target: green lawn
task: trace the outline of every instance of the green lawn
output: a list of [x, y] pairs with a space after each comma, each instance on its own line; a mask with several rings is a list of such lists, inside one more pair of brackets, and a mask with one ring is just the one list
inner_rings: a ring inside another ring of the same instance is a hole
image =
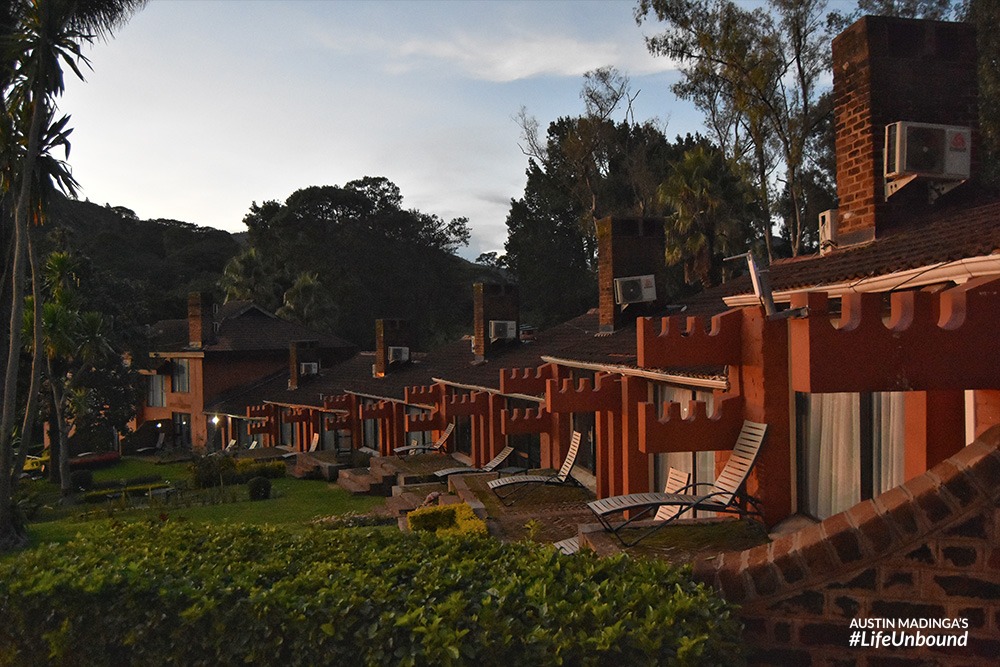
[[[365, 514], [384, 504], [382, 498], [352, 495], [336, 486], [322, 480], [303, 480], [287, 477], [272, 480], [272, 496], [270, 500], [250, 502], [246, 485], [236, 485], [223, 489], [201, 491], [185, 490], [165, 502], [155, 502], [153, 506], [140, 508], [127, 508], [115, 503], [89, 504], [60, 504], [58, 488], [46, 481], [33, 481], [25, 484], [43, 506], [29, 527], [33, 544], [62, 543], [111, 520], [128, 521], [168, 520], [234, 524], [280, 525], [297, 528], [316, 518], [351, 513]], [[188, 480], [187, 465], [182, 463], [158, 465], [152, 462], [135, 459], [126, 459], [110, 468], [94, 471], [94, 481], [121, 480], [157, 475], [174, 482]]]

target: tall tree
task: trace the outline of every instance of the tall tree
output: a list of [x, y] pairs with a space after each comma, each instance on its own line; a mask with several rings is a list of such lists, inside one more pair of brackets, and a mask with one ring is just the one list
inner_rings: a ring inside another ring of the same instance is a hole
[[660, 188], [660, 197], [673, 208], [674, 214], [667, 217], [666, 232], [667, 261], [684, 266], [686, 281], [690, 284], [699, 283], [706, 288], [718, 284], [723, 278], [724, 258], [738, 253], [748, 247], [752, 235], [748, 192], [745, 183], [730, 167], [720, 150], [699, 146], [686, 152], [683, 158], [673, 165], [671, 172]]
[[[374, 320], [381, 317], [412, 318], [425, 344], [447, 340], [459, 333], [469, 313], [471, 266], [454, 256], [455, 250], [469, 239], [468, 219], [459, 217], [446, 221], [435, 215], [405, 207], [399, 188], [387, 178], [369, 176], [338, 186], [311, 186], [295, 191], [282, 203], [271, 201], [253, 205], [244, 220], [248, 227], [250, 247], [228, 265], [222, 283], [228, 298], [253, 299], [261, 306], [320, 328], [333, 325], [334, 333], [365, 346], [374, 342]], [[294, 274], [285, 268], [291, 266], [297, 267]]]
[[731, 138], [728, 153], [750, 159], [764, 216], [761, 230], [767, 242], [769, 255], [774, 256], [771, 230], [777, 184], [773, 182], [774, 152], [776, 147], [789, 204], [785, 222], [793, 256], [801, 253], [808, 228], [816, 222], [806, 216], [806, 177], [802, 168], [810, 140], [831, 110], [819, 93], [819, 79], [828, 67], [828, 34], [826, 28], [825, 0], [769, 0], [770, 8], [743, 9], [730, 0], [639, 0], [635, 14], [639, 24], [651, 17], [667, 24], [665, 32], [647, 39], [649, 52], [679, 60], [685, 78], [673, 88], [679, 96], [691, 99], [709, 114], [709, 125], [719, 137]]
[[41, 222], [44, 218], [49, 195], [55, 185], [72, 191], [74, 183], [67, 167], [53, 157], [53, 150], [68, 147], [68, 119], [55, 117], [55, 100], [63, 91], [63, 65], [80, 75], [78, 63], [84, 62], [79, 45], [96, 37], [106, 37], [146, 0], [15, 0], [7, 4], [9, 15], [5, 16], [8, 33], [4, 36], [12, 48], [4, 54], [1, 66], [4, 101], [3, 144], [0, 148], [0, 187], [13, 211], [13, 254], [10, 273], [9, 334], [0, 429], [0, 550], [24, 541], [15, 523], [12, 502], [12, 432], [18, 399], [17, 382], [20, 366], [21, 334], [29, 237], [29, 221]]

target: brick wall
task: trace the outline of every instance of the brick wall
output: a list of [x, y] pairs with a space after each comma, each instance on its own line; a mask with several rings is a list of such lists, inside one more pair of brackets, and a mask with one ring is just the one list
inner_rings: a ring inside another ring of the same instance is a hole
[[516, 327], [520, 327], [519, 304], [519, 294], [516, 286], [507, 284], [477, 283], [473, 286], [474, 312], [474, 332], [473, 351], [477, 359], [482, 360], [489, 356], [492, 349], [515, 345], [519, 342], [518, 337], [511, 341], [491, 341], [489, 326], [491, 320], [514, 321]]
[[383, 377], [390, 371], [390, 363], [388, 357], [389, 347], [408, 347], [413, 354], [413, 341], [412, 328], [409, 320], [395, 319], [378, 319], [376, 323], [376, 344], [374, 377]]
[[[960, 665], [985, 664], [984, 659], [1000, 656], [1000, 450], [1000, 427], [995, 427], [951, 458], [897, 488], [814, 525], [759, 547], [695, 563], [695, 576], [719, 589], [727, 599], [742, 605], [746, 641], [754, 664], [923, 665]], [[969, 624], [968, 646], [937, 648], [850, 648], [851, 619], [965, 618]]]
[[[973, 127], [973, 144], [976, 144], [977, 102], [975, 30], [970, 25], [883, 17], [865, 17], [840, 34], [833, 42], [838, 208], [837, 238], [840, 246], [869, 241], [907, 222], [911, 215], [929, 207], [926, 190], [915, 188], [902, 190], [887, 204], [884, 195], [883, 161], [885, 125], [902, 120]], [[973, 151], [973, 174], [976, 167], [976, 155]]]
[[[665, 303], [664, 292], [665, 251], [664, 222], [662, 218], [615, 218], [609, 217], [597, 221], [599, 314], [600, 331], [608, 333], [615, 331], [625, 323], [627, 318], [633, 321], [638, 317], [650, 314]], [[618, 278], [651, 274], [656, 275], [657, 301], [652, 304], [630, 304], [626, 313], [615, 301], [614, 279]]]

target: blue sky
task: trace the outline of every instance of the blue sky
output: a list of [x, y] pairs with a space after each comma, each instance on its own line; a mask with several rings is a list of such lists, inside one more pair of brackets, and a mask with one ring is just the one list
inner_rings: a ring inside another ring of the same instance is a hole
[[639, 95], [635, 107], [637, 119], [657, 118], [669, 136], [700, 129], [699, 116], [673, 98], [668, 86], [678, 77], [668, 61], [647, 54], [642, 36], [656, 31], [656, 24], [635, 25], [632, 1], [565, 0], [541, 1], [350, 2], [339, 0], [154, 0], [109, 42], [87, 49], [93, 67], [85, 83], [70, 81], [60, 107], [73, 118], [71, 165], [82, 187], [81, 199], [130, 207], [142, 218], [170, 218], [242, 232], [242, 219], [253, 201], [280, 200], [303, 186], [340, 184], [367, 175], [387, 177], [401, 187], [405, 205], [446, 218], [468, 216], [473, 240], [460, 254], [473, 259], [482, 251], [502, 250], [509, 200], [522, 194], [526, 161], [519, 148], [519, 127], [513, 119], [522, 105], [545, 127], [551, 119], [584, 111], [579, 95], [584, 72], [610, 64], [629, 74]]

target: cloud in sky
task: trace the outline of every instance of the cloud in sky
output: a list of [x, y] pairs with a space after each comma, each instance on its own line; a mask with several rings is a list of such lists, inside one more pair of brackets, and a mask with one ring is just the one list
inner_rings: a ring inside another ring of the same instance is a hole
[[251, 202], [284, 198], [309, 185], [340, 184], [367, 175], [385, 176], [401, 187], [405, 205], [446, 218], [468, 216], [473, 240], [462, 255], [472, 258], [487, 250], [502, 250], [509, 201], [523, 193], [526, 159], [518, 148], [519, 129], [512, 118], [523, 105], [545, 126], [557, 117], [582, 113], [579, 92], [584, 71], [611, 64], [632, 76], [634, 88], [643, 90], [636, 105], [637, 118], [671, 118], [671, 134], [697, 130], [697, 120], [670, 96], [671, 63], [647, 54], [642, 33], [631, 18], [632, 2], [234, 2], [192, 0], [150, 3], [112, 40], [87, 50], [95, 68], [84, 85], [69, 80], [62, 108], [74, 118], [72, 166], [86, 196], [97, 203], [129, 206], [144, 218], [166, 217], [238, 231]]

